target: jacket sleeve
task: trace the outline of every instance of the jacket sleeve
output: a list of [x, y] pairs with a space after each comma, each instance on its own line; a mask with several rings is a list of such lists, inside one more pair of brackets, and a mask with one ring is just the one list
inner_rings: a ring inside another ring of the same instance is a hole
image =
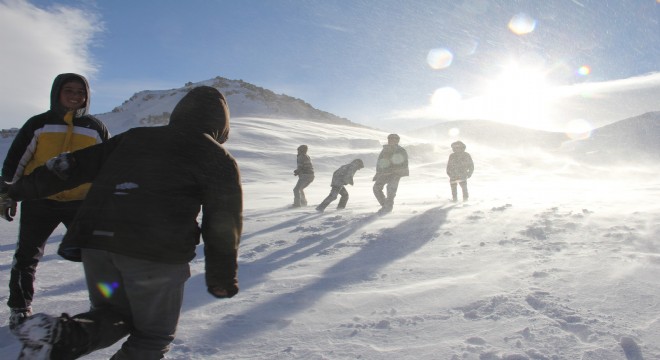
[[467, 176], [468, 178], [471, 177], [474, 171], [474, 164], [472, 159], [470, 155], [468, 153], [467, 160]]
[[7, 153], [2, 169], [2, 178], [6, 181], [12, 182], [15, 177], [18, 166], [22, 158], [26, 153], [29, 145], [32, 143], [35, 131], [39, 127], [37, 126], [38, 118], [34, 117], [27, 121], [19, 131], [13, 141]]
[[238, 266], [237, 260], [239, 243], [242, 230], [242, 192], [238, 167], [234, 160], [228, 157], [224, 160], [216, 162], [215, 166], [207, 172], [202, 179], [206, 184], [203, 184], [202, 221], [201, 229], [204, 242], [206, 285], [211, 294], [214, 287], [226, 290], [229, 298], [238, 292], [238, 280], [237, 276]]
[[44, 198], [62, 191], [74, 188], [85, 183], [92, 182], [101, 169], [105, 161], [110, 155], [120, 140], [120, 135], [106, 142], [91, 146], [71, 153], [75, 161], [75, 164], [71, 171], [71, 175], [66, 180], [62, 180], [49, 170], [45, 165], [37, 168], [30, 174], [22, 177], [13, 184], [10, 189], [9, 194], [11, 198], [17, 201], [36, 199]]

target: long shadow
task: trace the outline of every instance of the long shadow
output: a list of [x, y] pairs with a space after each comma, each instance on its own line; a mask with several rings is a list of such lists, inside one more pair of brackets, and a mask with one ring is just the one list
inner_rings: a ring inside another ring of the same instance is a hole
[[258, 231], [250, 233], [244, 234], [241, 237], [241, 242], [249, 239], [255, 236], [290, 227], [300, 225], [302, 222], [314, 219], [319, 217], [323, 214], [315, 213], [304, 214], [286, 221]]
[[[354, 220], [346, 226], [341, 227], [324, 234], [316, 234], [301, 238], [293, 245], [275, 252], [254, 262], [239, 264], [239, 278], [241, 292], [265, 281], [268, 274], [276, 270], [287, 266], [307, 257], [317, 254], [321, 251], [330, 247], [346, 238], [379, 217], [377, 214], [370, 214]], [[204, 274], [198, 274], [190, 278], [186, 284], [186, 292], [198, 294], [205, 293], [205, 283]], [[208, 296], [194, 296], [185, 300], [184, 311], [204, 305], [215, 299]], [[299, 226], [301, 223], [292, 220], [288, 222]]]
[[[216, 331], [208, 333], [207, 340], [217, 346], [221, 347], [223, 343], [230, 343], [257, 335], [263, 332], [277, 329], [277, 322], [287, 324], [287, 317], [311, 307], [320, 298], [329, 292], [366, 281], [371, 280], [378, 271], [387, 265], [421, 248], [434, 238], [436, 232], [445, 221], [450, 208], [435, 207], [400, 224], [394, 228], [386, 229], [376, 238], [371, 240], [356, 253], [330, 267], [321, 275], [317, 281], [309, 284], [298, 290], [280, 295], [271, 301], [257, 305], [241, 314], [227, 314], [224, 321]], [[292, 299], [296, 299], [296, 303], [292, 304]]]

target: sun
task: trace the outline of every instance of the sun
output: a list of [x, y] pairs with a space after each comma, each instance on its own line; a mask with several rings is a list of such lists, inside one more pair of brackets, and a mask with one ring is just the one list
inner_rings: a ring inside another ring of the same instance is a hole
[[486, 96], [485, 111], [488, 117], [497, 121], [528, 127], [539, 128], [547, 124], [547, 103], [549, 91], [551, 87], [546, 79], [546, 73], [541, 69], [521, 65], [515, 62], [511, 62], [502, 68], [501, 73], [487, 83], [485, 92]]

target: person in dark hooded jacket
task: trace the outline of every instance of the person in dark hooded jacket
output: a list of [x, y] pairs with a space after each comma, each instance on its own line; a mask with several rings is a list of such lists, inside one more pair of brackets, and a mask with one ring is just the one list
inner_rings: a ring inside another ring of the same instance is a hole
[[349, 197], [348, 191], [346, 190], [345, 185], [353, 185], [354, 181], [353, 179], [356, 172], [364, 167], [364, 162], [360, 159], [354, 159], [351, 163], [343, 165], [333, 173], [333, 176], [331, 182], [331, 190], [328, 196], [316, 207], [316, 211], [323, 212], [328, 205], [335, 200], [340, 195], [341, 197], [336, 209], [343, 209], [346, 207]]
[[[56, 317], [44, 314], [33, 315], [16, 328], [17, 337], [26, 344], [38, 344], [52, 348], [52, 357], [72, 359], [108, 346], [129, 335], [112, 359], [162, 359], [174, 338], [183, 299], [184, 284], [190, 276], [189, 262], [195, 257], [195, 250], [201, 236], [204, 241], [207, 292], [218, 298], [230, 298], [238, 292], [237, 269], [237, 254], [242, 226], [242, 193], [238, 167], [234, 158], [220, 145], [227, 140], [229, 129], [229, 111], [223, 95], [213, 87], [201, 86], [191, 90], [173, 109], [168, 126], [132, 128], [102, 144], [57, 157], [11, 186], [8, 194], [0, 195], [0, 210], [13, 200], [39, 198], [84, 182], [93, 182], [90, 190], [59, 248], [58, 253], [65, 258], [83, 263], [91, 304], [91, 311], [71, 317], [66, 314]], [[34, 338], [33, 327], [41, 328], [40, 337]], [[196, 221], [201, 208], [202, 213], [201, 224]]]
[[[373, 188], [373, 192], [377, 200], [381, 206], [379, 213], [384, 214], [392, 211], [399, 184], [401, 177], [409, 176], [408, 155], [405, 149], [399, 145], [400, 137], [398, 134], [389, 134], [387, 138], [388, 142], [381, 151], [377, 160], [376, 173], [373, 179], [374, 183]], [[383, 191], [386, 187], [387, 195], [386, 197]]]
[[[89, 97], [90, 93], [89, 85], [85, 77], [72, 73], [59, 74], [54, 80], [50, 96], [50, 110], [29, 119], [18, 132], [9, 149], [2, 168], [2, 182], [15, 182], [58, 154], [77, 150], [106, 141], [110, 135], [102, 122], [89, 114], [90, 101]], [[35, 199], [22, 202], [18, 240], [11, 269], [7, 304], [10, 308], [9, 329], [13, 329], [21, 321], [31, 315], [34, 292], [33, 284], [35, 279], [37, 266], [43, 254], [47, 240], [60, 223], [69, 227], [91, 184], [81, 184], [80, 186], [57, 193], [43, 199]], [[15, 207], [3, 211], [0, 216], [11, 222], [17, 211]]]
[[460, 141], [455, 141], [451, 146], [453, 153], [450, 155], [447, 163], [446, 172], [450, 179], [450, 184], [452, 195], [452, 201], [457, 202], [457, 185], [460, 185], [464, 201], [468, 200], [469, 197], [467, 185], [467, 179], [471, 177], [474, 171], [474, 164], [470, 154], [466, 152], [466, 145]]

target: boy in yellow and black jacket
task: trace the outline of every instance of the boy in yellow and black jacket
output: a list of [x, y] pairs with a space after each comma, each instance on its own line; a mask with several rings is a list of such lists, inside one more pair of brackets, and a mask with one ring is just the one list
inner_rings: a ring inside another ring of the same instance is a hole
[[[18, 132], [8, 152], [2, 168], [2, 180], [11, 183], [30, 173], [36, 168], [44, 164], [50, 159], [64, 152], [70, 152], [106, 141], [109, 137], [108, 130], [102, 122], [89, 114], [89, 84], [85, 77], [71, 73], [57, 75], [54, 80], [51, 91], [50, 110], [29, 119]], [[46, 199], [22, 201], [18, 242], [11, 271], [8, 305], [11, 310], [9, 325], [11, 330], [24, 318], [30, 315], [34, 291], [33, 286], [37, 265], [44, 252], [45, 243], [57, 226], [61, 223], [68, 227], [72, 221], [89, 188], [90, 184], [84, 184], [76, 188], [55, 194]], [[10, 221], [15, 214], [15, 207], [0, 215]]]

